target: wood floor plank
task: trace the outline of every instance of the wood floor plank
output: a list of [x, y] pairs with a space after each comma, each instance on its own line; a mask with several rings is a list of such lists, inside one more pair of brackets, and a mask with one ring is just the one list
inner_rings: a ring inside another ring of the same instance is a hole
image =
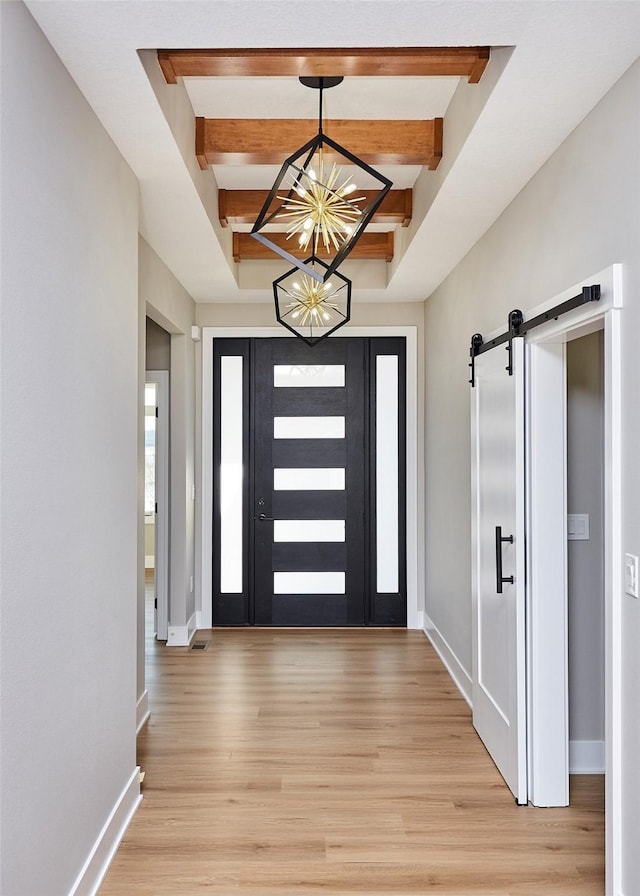
[[571, 778], [571, 808], [559, 809], [518, 808], [471, 725], [470, 712], [422, 633], [397, 630], [231, 630], [198, 633], [207, 650], [167, 649], [148, 639], [148, 683], [152, 716], [139, 737], [139, 762], [145, 773], [144, 798], [100, 890], [100, 896], [319, 896], [407, 896], [430, 893], [448, 896], [595, 896], [604, 892], [604, 798], [602, 777], [588, 776]]

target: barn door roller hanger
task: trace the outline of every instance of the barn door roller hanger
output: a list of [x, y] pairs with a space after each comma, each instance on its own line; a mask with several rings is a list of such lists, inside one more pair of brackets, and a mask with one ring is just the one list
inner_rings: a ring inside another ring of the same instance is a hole
[[472, 335], [469, 354], [470, 358], [471, 378], [468, 383], [475, 387], [475, 357], [499, 345], [507, 343], [506, 348], [508, 352], [508, 363], [506, 369], [509, 375], [513, 375], [512, 358], [512, 342], [515, 337], [522, 336], [534, 328], [588, 303], [600, 300], [601, 294], [600, 283], [583, 287], [582, 292], [545, 312], [525, 322], [521, 311], [515, 309], [508, 314], [508, 328], [506, 332], [491, 340], [484, 342], [482, 335], [478, 333]]

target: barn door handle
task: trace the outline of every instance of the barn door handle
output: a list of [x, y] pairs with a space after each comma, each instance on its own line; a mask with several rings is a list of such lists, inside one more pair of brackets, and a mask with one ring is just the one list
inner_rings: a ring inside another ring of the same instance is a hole
[[258, 515], [258, 520], [261, 521], [275, 521], [275, 518], [269, 517], [264, 514], [265, 513], [260, 513], [259, 517]]
[[506, 577], [502, 576], [502, 544], [506, 542], [511, 544], [515, 541], [513, 535], [507, 536], [502, 536], [502, 530], [500, 526], [496, 526], [495, 533], [496, 567], [496, 589], [498, 594], [503, 592], [502, 585], [505, 583], [514, 584], [514, 579], [513, 575]]

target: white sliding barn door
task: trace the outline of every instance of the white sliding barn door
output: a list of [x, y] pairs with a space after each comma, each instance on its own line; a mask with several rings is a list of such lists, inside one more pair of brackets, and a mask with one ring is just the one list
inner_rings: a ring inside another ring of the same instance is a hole
[[472, 419], [473, 556], [472, 561], [473, 602], [473, 724], [518, 803], [527, 803], [525, 648], [525, 552], [524, 387], [524, 347], [522, 337], [512, 342], [512, 376], [507, 372], [508, 354], [502, 344], [475, 357], [475, 386], [471, 389]]

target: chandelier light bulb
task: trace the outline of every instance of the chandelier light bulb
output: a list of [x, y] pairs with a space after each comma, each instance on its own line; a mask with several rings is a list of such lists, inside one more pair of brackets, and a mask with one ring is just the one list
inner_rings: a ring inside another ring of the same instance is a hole
[[334, 300], [338, 298], [340, 291], [346, 287], [342, 285], [335, 289], [330, 281], [322, 282], [303, 273], [301, 281], [295, 281], [289, 289], [285, 290], [287, 298], [290, 300], [286, 306], [288, 314], [303, 326], [322, 327], [333, 320], [339, 306]]
[[[326, 175], [322, 149], [317, 155], [317, 171], [312, 167], [305, 172], [298, 169], [292, 184], [293, 189], [287, 197], [279, 196], [283, 208], [275, 218], [288, 219], [287, 239], [297, 235], [300, 247], [306, 250], [313, 238], [312, 250], [316, 253], [321, 242], [328, 255], [333, 250], [338, 251], [351, 235], [355, 225], [362, 214], [362, 209], [356, 204], [365, 200], [365, 196], [346, 199], [358, 189], [350, 176], [343, 178], [343, 169], [334, 163]], [[299, 179], [304, 176], [308, 177], [309, 189], [302, 188]]]

